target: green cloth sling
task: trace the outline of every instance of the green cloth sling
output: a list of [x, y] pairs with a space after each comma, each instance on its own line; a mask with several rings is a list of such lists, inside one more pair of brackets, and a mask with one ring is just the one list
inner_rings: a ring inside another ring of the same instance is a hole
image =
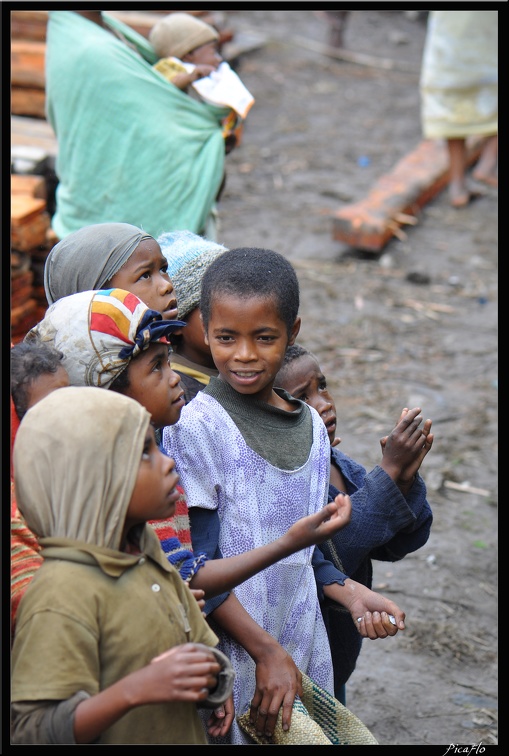
[[[55, 132], [58, 142], [56, 169], [59, 180], [57, 191], [57, 210], [52, 220], [53, 228], [59, 239], [86, 225], [104, 222], [125, 222], [138, 226], [154, 237], [166, 231], [187, 229], [195, 233], [202, 232], [223, 178], [225, 153], [220, 121], [229, 110], [196, 101], [164, 79], [148, 62], [121, 40], [98, 25], [71, 11], [50, 11], [47, 35], [46, 64], [46, 101], [47, 117]], [[119, 31], [147, 57], [151, 57], [150, 43], [132, 29], [104, 14], [104, 21]]]

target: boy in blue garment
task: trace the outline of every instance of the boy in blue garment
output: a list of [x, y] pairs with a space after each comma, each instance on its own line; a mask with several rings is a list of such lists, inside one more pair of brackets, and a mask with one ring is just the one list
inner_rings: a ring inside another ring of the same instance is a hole
[[[266, 249], [241, 248], [226, 251], [210, 264], [202, 280], [200, 306], [205, 336], [219, 374], [183, 408], [179, 422], [163, 430], [163, 445], [174, 456], [188, 499], [194, 548], [206, 551], [209, 557], [231, 556], [267, 542], [304, 514], [318, 511], [327, 503], [330, 463], [329, 440], [319, 413], [280, 389], [273, 389], [275, 377], [281, 367], [287, 346], [293, 344], [299, 331], [299, 287], [296, 272], [283, 255]], [[310, 547], [290, 556], [243, 583], [236, 590], [236, 596], [256, 622], [278, 640], [300, 669], [329, 692], [333, 692], [332, 660], [319, 602], [319, 593], [347, 607], [362, 637], [389, 637], [405, 627], [404, 613], [395, 603], [351, 579], [324, 558], [320, 551]], [[243, 647], [219, 630], [220, 646], [235, 667], [234, 702], [237, 715], [250, 709], [252, 722], [259, 729], [253, 710], [260, 706], [275, 718], [282, 704], [283, 730], [295, 696], [288, 694], [278, 701], [275, 697], [261, 706], [260, 692], [255, 689], [256, 668]], [[235, 722], [227, 737], [213, 739], [214, 743], [246, 744], [247, 740]], [[394, 614], [396, 625], [388, 616]]]
[[[372, 558], [384, 561], [397, 561], [424, 545], [428, 539], [432, 522], [432, 512], [426, 497], [426, 487], [418, 472], [424, 458], [432, 447], [431, 420], [426, 420], [420, 429], [420, 408], [404, 409], [395, 427], [390, 435], [381, 440], [383, 455], [379, 465], [368, 473], [365, 468], [338, 449], [336, 407], [327, 387], [326, 379], [315, 356], [297, 343], [287, 348], [283, 365], [276, 378], [275, 384], [305, 402], [319, 413], [327, 430], [331, 446], [331, 466], [329, 486], [329, 500], [340, 491], [350, 494], [352, 501], [352, 518], [347, 530], [339, 533], [319, 547], [324, 555], [338, 567], [366, 586], [372, 586]], [[345, 685], [355, 667], [362, 641], [346, 610], [327, 600], [322, 608], [329, 638], [334, 669], [334, 689], [336, 698], [345, 704]]]

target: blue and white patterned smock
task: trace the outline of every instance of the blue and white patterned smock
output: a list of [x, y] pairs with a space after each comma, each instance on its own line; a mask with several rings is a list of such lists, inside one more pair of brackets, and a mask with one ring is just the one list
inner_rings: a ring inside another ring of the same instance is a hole
[[[330, 443], [323, 423], [316, 411], [311, 410], [313, 425], [313, 443], [306, 463], [295, 470], [283, 470], [273, 466], [249, 447], [231, 417], [216, 399], [200, 391], [192, 402], [184, 407], [179, 423], [163, 430], [163, 446], [174, 458], [190, 508], [196, 506], [217, 510], [220, 522], [219, 546], [224, 557], [239, 554], [280, 537], [298, 519], [319, 510], [327, 503], [329, 479]], [[235, 588], [235, 594], [254, 620], [280, 642], [292, 657], [298, 667], [329, 692], [333, 693], [332, 665], [328, 639], [320, 608], [311, 560], [313, 547], [308, 547], [267, 568]], [[255, 664], [246, 651], [226, 634], [219, 632], [220, 640], [219, 648], [231, 659], [236, 675], [233, 694], [236, 714], [240, 715], [248, 709], [255, 690]], [[248, 743], [235, 721], [228, 738], [231, 744]]]

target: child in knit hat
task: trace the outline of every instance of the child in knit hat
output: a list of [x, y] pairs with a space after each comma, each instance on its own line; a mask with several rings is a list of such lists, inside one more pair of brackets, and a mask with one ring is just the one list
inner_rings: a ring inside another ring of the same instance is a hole
[[205, 343], [199, 308], [200, 302], [201, 282], [208, 265], [227, 249], [223, 246], [185, 230], [163, 233], [157, 241], [168, 263], [168, 274], [172, 281], [177, 299], [177, 309], [179, 319], [186, 322], [186, 328], [179, 329], [172, 335], [172, 367], [180, 375], [186, 403], [208, 384], [212, 376], [217, 376], [218, 372], [213, 361], [209, 346]]
[[223, 59], [218, 48], [219, 34], [214, 27], [188, 13], [169, 13], [156, 23], [149, 34], [149, 39], [159, 60], [153, 67], [169, 81], [188, 94], [216, 105], [231, 107], [231, 111], [223, 121], [223, 135], [225, 139], [225, 149], [228, 154], [236, 145], [239, 127], [254, 102], [254, 98], [244, 86], [237, 75]]

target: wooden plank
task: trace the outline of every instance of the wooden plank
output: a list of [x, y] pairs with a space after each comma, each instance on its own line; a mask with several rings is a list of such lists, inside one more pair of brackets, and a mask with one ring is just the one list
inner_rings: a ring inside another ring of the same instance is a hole
[[46, 210], [46, 204], [45, 200], [22, 194], [16, 194], [11, 196], [11, 223], [16, 226], [31, 221], [42, 212]]
[[46, 243], [47, 233], [50, 227], [50, 217], [46, 209], [46, 201], [20, 194], [11, 196], [11, 245], [14, 250], [25, 252], [30, 252], [30, 250]]
[[[396, 164], [392, 171], [380, 177], [363, 200], [343, 207], [333, 215], [333, 238], [360, 249], [379, 253], [392, 237], [404, 238], [401, 226], [410, 223], [415, 224], [419, 210], [428, 202], [447, 186], [449, 170], [446, 144], [437, 140], [423, 140], [415, 149]], [[475, 138], [467, 141], [468, 164], [475, 162], [479, 157], [484, 139]]]
[[47, 196], [46, 183], [44, 176], [27, 174], [11, 174], [11, 196], [17, 194], [23, 194], [35, 198], [46, 200]]
[[18, 87], [13, 86], [11, 90], [11, 113], [20, 116], [26, 116], [37, 117], [43, 119], [45, 118], [45, 90], [32, 88]]
[[46, 46], [45, 42], [29, 40], [14, 40], [11, 40], [11, 85], [45, 89], [45, 56]]
[[11, 11], [11, 39], [25, 39], [46, 41], [46, 34], [48, 15], [48, 11]]

